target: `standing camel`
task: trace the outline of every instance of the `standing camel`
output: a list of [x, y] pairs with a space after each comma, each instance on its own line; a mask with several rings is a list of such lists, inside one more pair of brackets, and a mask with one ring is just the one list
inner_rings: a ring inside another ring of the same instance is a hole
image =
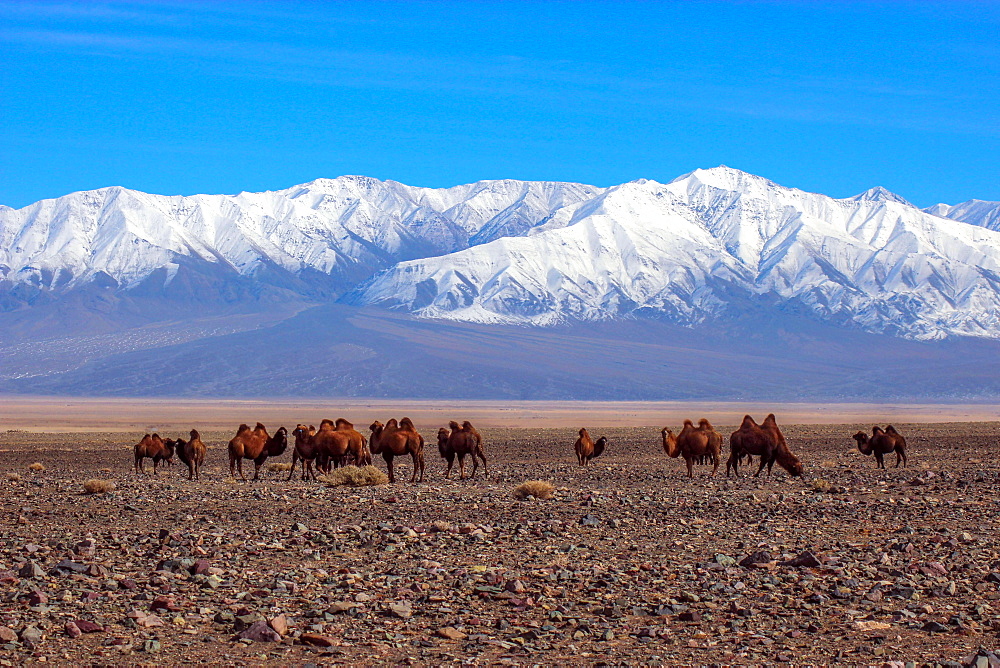
[[[455, 421], [449, 423], [450, 430], [441, 428], [438, 433], [439, 451], [448, 462], [446, 473], [446, 479], [450, 479], [450, 474], [454, 461], [457, 455], [460, 472], [460, 480], [465, 478], [465, 467], [464, 460], [467, 455], [471, 455], [473, 467], [471, 477], [475, 477], [478, 466], [477, 456], [482, 458], [481, 449], [474, 430], [467, 430]], [[484, 456], [483, 463], [485, 469], [486, 464]]]
[[177, 454], [179, 458], [189, 469], [189, 480], [200, 480], [200, 469], [203, 463], [207, 453], [207, 448], [200, 438], [200, 434], [197, 430], [193, 429], [189, 433], [190, 438], [187, 442], [179, 438], [175, 440]]
[[578, 461], [581, 466], [587, 466], [590, 460], [600, 456], [603, 452], [607, 444], [607, 439], [603, 436], [599, 438], [596, 442], [592, 440], [588, 432], [584, 427], [579, 430], [579, 437], [575, 442], [574, 447]]
[[242, 468], [242, 459], [249, 459], [254, 461], [255, 468], [254, 481], [259, 480], [260, 469], [268, 457], [280, 456], [287, 447], [287, 429], [282, 427], [272, 436], [268, 436], [266, 429], [259, 421], [253, 430], [246, 424], [240, 425], [236, 435], [228, 444], [231, 476], [235, 477], [237, 470], [242, 480], [246, 481]]
[[423, 482], [424, 470], [423, 438], [415, 429], [412, 422], [408, 417], [404, 417], [398, 422], [393, 418], [384, 425], [376, 420], [370, 427], [371, 433], [370, 443], [372, 454], [381, 454], [386, 464], [390, 483], [394, 483], [393, 457], [409, 453], [413, 461], [413, 474], [410, 483], [417, 482], [417, 477], [419, 472], [419, 482]]
[[145, 474], [143, 459], [150, 458], [153, 462], [153, 472], [156, 476], [158, 464], [162, 461], [170, 465], [174, 452], [174, 443], [163, 440], [156, 432], [151, 435], [147, 433], [134, 448], [134, 467], [136, 473]]
[[743, 455], [760, 455], [760, 464], [755, 476], [759, 476], [766, 465], [769, 478], [775, 461], [793, 476], [801, 476], [803, 472], [803, 464], [789, 449], [783, 435], [778, 427], [774, 414], [769, 414], [759, 426], [750, 415], [745, 415], [739, 429], [731, 434], [730, 439], [731, 454], [727, 462], [727, 477], [731, 470], [738, 475], [738, 467], [740, 459]]
[[896, 452], [896, 467], [898, 468], [901, 464], [905, 467], [907, 463], [906, 446], [905, 438], [894, 429], [893, 425], [887, 425], [884, 431], [878, 426], [874, 426], [870, 438], [863, 432], [856, 433], [853, 437], [856, 441], [859, 451], [865, 456], [874, 454], [877, 462], [877, 468], [886, 469], [883, 459], [884, 455], [892, 452]]
[[712, 476], [716, 474], [718, 468], [722, 445], [722, 436], [716, 432], [708, 420], [703, 418], [699, 421], [699, 425], [696, 429], [690, 420], [685, 420], [680, 434], [675, 436], [670, 429], [664, 427], [661, 432], [664, 451], [672, 458], [683, 456], [686, 463], [689, 478], [693, 478], [693, 465], [708, 458], [713, 464]]
[[301, 479], [304, 481], [310, 478], [315, 479], [316, 475], [313, 466], [313, 462], [316, 458], [316, 449], [313, 438], [316, 432], [315, 426], [298, 424], [292, 432], [294, 439], [292, 466], [290, 470], [288, 480], [291, 480], [295, 472], [296, 463], [301, 461]]

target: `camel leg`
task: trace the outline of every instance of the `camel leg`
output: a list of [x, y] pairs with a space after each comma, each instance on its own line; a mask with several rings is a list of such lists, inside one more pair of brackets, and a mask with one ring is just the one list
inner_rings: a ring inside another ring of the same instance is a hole
[[447, 465], [445, 475], [446, 479], [450, 479], [450, 475], [452, 468], [454, 460], [453, 457], [447, 459]]
[[738, 475], [738, 458], [734, 457], [732, 452], [727, 461], [726, 470], [726, 474], [729, 478], [731, 467], [734, 474]]
[[760, 455], [760, 462], [759, 467], [757, 472], [756, 472], [754, 477], [759, 477], [760, 473], [762, 472], [764, 468], [767, 464], [767, 455]]
[[[291, 480], [294, 475], [296, 468], [296, 464], [299, 460], [297, 452], [293, 448], [293, 456], [292, 465], [287, 480]], [[304, 471], [305, 465], [305, 461], [306, 460], [302, 459], [302, 467]]]
[[876, 452], [875, 454], [877, 462], [877, 468], [885, 469], [884, 460], [882, 453]]
[[688, 477], [693, 479], [693, 469], [694, 457], [685, 457], [685, 460], [687, 468]]
[[460, 474], [460, 480], [465, 480], [465, 474], [464, 461], [465, 453], [458, 455], [459, 466]]
[[474, 479], [476, 475], [478, 467], [478, 461], [474, 450], [471, 454], [472, 468], [472, 472], [470, 477]]
[[716, 474], [718, 470], [719, 466], [719, 458], [718, 456], [714, 456], [712, 457], [713, 467], [712, 476], [714, 477]]
[[191, 462], [188, 464], [189, 472], [189, 480], [194, 480], [195, 478], [195, 469], [194, 464], [195, 463]]
[[[411, 452], [411, 457], [413, 465], [413, 473], [411, 477], [410, 483], [416, 483], [417, 479], [419, 465], [418, 460], [418, 453], [415, 451]], [[460, 463], [461, 466], [461, 460]]]
[[393, 459], [391, 454], [387, 453], [382, 455], [387, 467], [388, 475], [390, 484], [394, 483], [394, 476]]
[[421, 484], [424, 480], [425, 459], [422, 449], [418, 454], [418, 461], [420, 469], [420, 476], [419, 481]]
[[482, 461], [482, 463], [484, 470], [484, 477], [488, 477], [488, 473], [487, 462], [485, 456], [481, 450], [477, 453]]

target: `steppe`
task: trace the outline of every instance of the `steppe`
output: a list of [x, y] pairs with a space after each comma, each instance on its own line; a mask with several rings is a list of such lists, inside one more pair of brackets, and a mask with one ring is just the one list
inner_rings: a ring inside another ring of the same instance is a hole
[[[530, 664], [767, 665], [993, 665], [1000, 640], [1000, 423], [994, 406], [743, 405], [715, 404], [511, 404], [356, 401], [352, 403], [66, 400], [0, 399], [0, 483], [4, 488], [0, 534], [0, 663], [78, 665]], [[227, 474], [225, 446], [239, 422], [261, 421], [272, 429], [342, 415], [358, 424], [409, 414], [428, 441], [426, 481], [411, 486], [406, 458], [395, 486], [332, 488], [269, 470], [259, 482], [235, 482]], [[776, 467], [772, 477], [730, 476], [701, 465], [686, 479], [682, 460], [665, 457], [658, 428], [705, 416], [727, 435], [747, 410], [760, 419], [772, 409], [806, 468], [805, 479], [793, 479]], [[131, 447], [146, 430], [179, 437], [194, 426], [210, 450], [201, 482], [190, 482], [180, 464], [143, 477], [133, 473]], [[432, 435], [450, 419], [474, 421], [485, 436], [490, 475], [470, 480], [445, 480]], [[855, 449], [851, 434], [891, 420], [910, 443], [910, 467], [880, 471]], [[576, 465], [571, 446], [580, 425], [609, 438], [609, 449], [587, 469]], [[547, 480], [556, 487], [553, 499], [519, 500], [511, 492], [526, 480]], [[115, 482], [111, 494], [83, 494], [84, 481], [94, 478]]]

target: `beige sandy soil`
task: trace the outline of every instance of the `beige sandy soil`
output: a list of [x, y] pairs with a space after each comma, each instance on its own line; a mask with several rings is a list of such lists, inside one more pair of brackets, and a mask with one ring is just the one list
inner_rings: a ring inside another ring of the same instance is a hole
[[629, 427], [679, 424], [684, 419], [705, 417], [717, 424], [738, 424], [745, 412], [760, 418], [773, 411], [783, 424], [979, 422], [1000, 419], [1000, 406], [991, 404], [916, 404], [697, 402], [464, 401], [357, 399], [331, 400], [287, 399], [224, 400], [200, 399], [106, 399], [0, 396], [0, 430], [16, 429], [40, 432], [140, 432], [158, 430], [186, 430], [194, 426], [203, 430], [230, 430], [242, 423], [262, 422], [269, 427], [285, 424], [291, 427], [298, 422], [318, 424], [321, 419], [344, 416], [360, 426], [392, 416], [409, 415], [418, 427], [431, 428], [460, 416], [484, 427], [538, 428], [543, 427]]

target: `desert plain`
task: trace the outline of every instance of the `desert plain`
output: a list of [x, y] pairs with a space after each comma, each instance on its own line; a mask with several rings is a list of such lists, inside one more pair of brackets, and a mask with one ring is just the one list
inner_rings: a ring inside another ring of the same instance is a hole
[[[1000, 638], [999, 407], [944, 406], [508, 403], [138, 401], [7, 398], [0, 402], [0, 484], [4, 486], [0, 540], [0, 663], [76, 665], [601, 664], [658, 665], [996, 665]], [[267, 464], [259, 482], [235, 481], [229, 476], [225, 446], [239, 422], [263, 421], [270, 429], [343, 416], [362, 425], [408, 414], [427, 440], [425, 480], [411, 485], [409, 459], [397, 459], [397, 483], [372, 487], [330, 487], [270, 465], [291, 463], [291, 450]], [[772, 410], [806, 472], [794, 479], [776, 466], [771, 476], [753, 477], [754, 467], [726, 477], [727, 445], [719, 471], [700, 465], [688, 480], [682, 460], [664, 455], [659, 427], [705, 416], [727, 437], [746, 411], [761, 419]], [[194, 426], [210, 448], [201, 480], [192, 482], [181, 464], [140, 476], [132, 470], [132, 447], [146, 430], [181, 437]], [[473, 479], [446, 480], [433, 435], [450, 420], [472, 420], [484, 434], [489, 470]], [[891, 421], [909, 441], [909, 467], [880, 470], [855, 448], [852, 433]], [[581, 425], [609, 438], [609, 448], [586, 469], [577, 465], [571, 447]], [[548, 481], [555, 488], [551, 499], [516, 499], [513, 489], [528, 480]], [[110, 494], [84, 494], [89, 478], [114, 482]]]

